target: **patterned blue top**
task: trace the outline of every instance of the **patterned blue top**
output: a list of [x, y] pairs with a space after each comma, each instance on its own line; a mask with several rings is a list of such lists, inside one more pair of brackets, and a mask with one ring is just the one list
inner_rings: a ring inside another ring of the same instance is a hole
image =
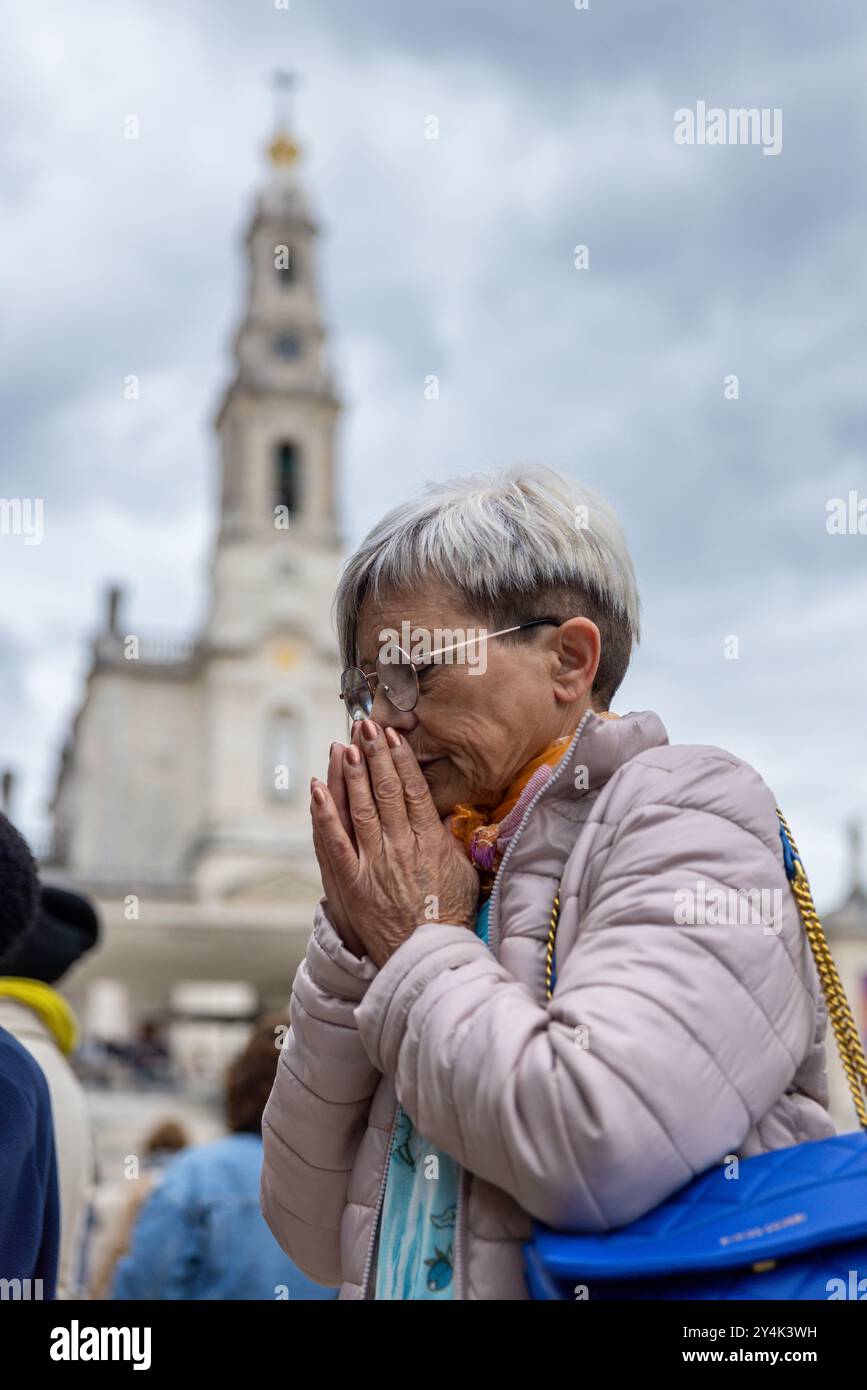
[[[418, 1133], [406, 1112], [399, 1106], [389, 1163], [381, 1219], [375, 1293], [376, 1300], [448, 1300], [453, 1299], [454, 1233], [461, 1165]], [[489, 897], [477, 915], [474, 932], [488, 945]]]

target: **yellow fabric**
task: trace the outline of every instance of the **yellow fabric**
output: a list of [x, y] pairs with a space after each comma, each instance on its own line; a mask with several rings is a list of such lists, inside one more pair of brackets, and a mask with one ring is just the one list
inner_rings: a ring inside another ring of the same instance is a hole
[[33, 1010], [53, 1035], [62, 1053], [68, 1056], [76, 1046], [78, 1036], [75, 1018], [67, 1001], [50, 986], [40, 981], [19, 977], [0, 977], [0, 996], [11, 997]]

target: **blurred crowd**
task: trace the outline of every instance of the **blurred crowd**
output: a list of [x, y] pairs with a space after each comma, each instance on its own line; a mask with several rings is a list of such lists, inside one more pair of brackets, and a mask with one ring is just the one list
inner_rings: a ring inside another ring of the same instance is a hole
[[0, 1298], [159, 1300], [337, 1299], [338, 1290], [313, 1283], [293, 1265], [276, 1241], [260, 1212], [259, 1185], [262, 1156], [262, 1115], [272, 1087], [288, 1018], [282, 1014], [264, 1015], [253, 1024], [246, 1045], [228, 1069], [223, 1086], [224, 1134], [208, 1143], [193, 1143], [183, 1115], [155, 1123], [114, 1177], [129, 1190], [109, 1218], [98, 1216], [94, 1200], [97, 1178], [94, 1140], [83, 1077], [92, 1085], [109, 1085], [119, 1069], [143, 1084], [158, 1084], [169, 1075], [169, 1052], [156, 1027], [145, 1026], [133, 1045], [120, 1048], [79, 1048], [77, 1021], [59, 988], [68, 970], [98, 942], [99, 922], [93, 906], [80, 895], [42, 885], [29, 846], [5, 816], [0, 816], [0, 1289]]

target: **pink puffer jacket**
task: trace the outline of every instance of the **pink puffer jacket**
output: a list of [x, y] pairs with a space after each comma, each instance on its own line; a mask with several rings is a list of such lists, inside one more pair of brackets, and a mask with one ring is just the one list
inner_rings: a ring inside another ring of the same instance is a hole
[[[264, 1117], [263, 1213], [284, 1250], [313, 1280], [341, 1286], [341, 1298], [371, 1299], [375, 1285], [375, 1242], [397, 1096], [420, 1133], [463, 1166], [455, 1235], [455, 1297], [474, 1299], [525, 1299], [521, 1251], [533, 1218], [576, 1231], [603, 1231], [629, 1223], [728, 1153], [746, 1156], [831, 1135], [824, 1053], [826, 1014], [811, 953], [785, 876], [774, 797], [751, 766], [715, 746], [671, 746], [658, 716], [644, 711], [611, 721], [587, 714], [550, 780], [531, 803], [503, 858], [491, 899], [489, 948], [467, 928], [435, 923], [418, 928], [381, 969], [345, 950], [320, 901], [305, 960], [298, 969], [291, 1002], [291, 1026]], [[708, 906], [722, 890], [768, 890], [782, 917], [768, 925], [742, 920], [728, 892], [730, 926], [708, 910], [704, 926], [684, 923], [683, 903]], [[556, 988], [550, 1003], [545, 998], [545, 951], [551, 905], [560, 885]]]

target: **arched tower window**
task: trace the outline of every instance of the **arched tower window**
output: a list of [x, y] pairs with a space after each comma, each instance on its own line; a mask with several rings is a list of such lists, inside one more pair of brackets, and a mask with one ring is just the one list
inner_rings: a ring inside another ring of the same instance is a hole
[[300, 482], [299, 449], [293, 442], [283, 441], [277, 445], [275, 455], [275, 505], [286, 508], [289, 514], [297, 513], [300, 497]]
[[278, 254], [275, 258], [275, 268], [278, 285], [282, 289], [289, 289], [296, 282], [296, 254], [294, 248], [284, 245], [279, 248]]

